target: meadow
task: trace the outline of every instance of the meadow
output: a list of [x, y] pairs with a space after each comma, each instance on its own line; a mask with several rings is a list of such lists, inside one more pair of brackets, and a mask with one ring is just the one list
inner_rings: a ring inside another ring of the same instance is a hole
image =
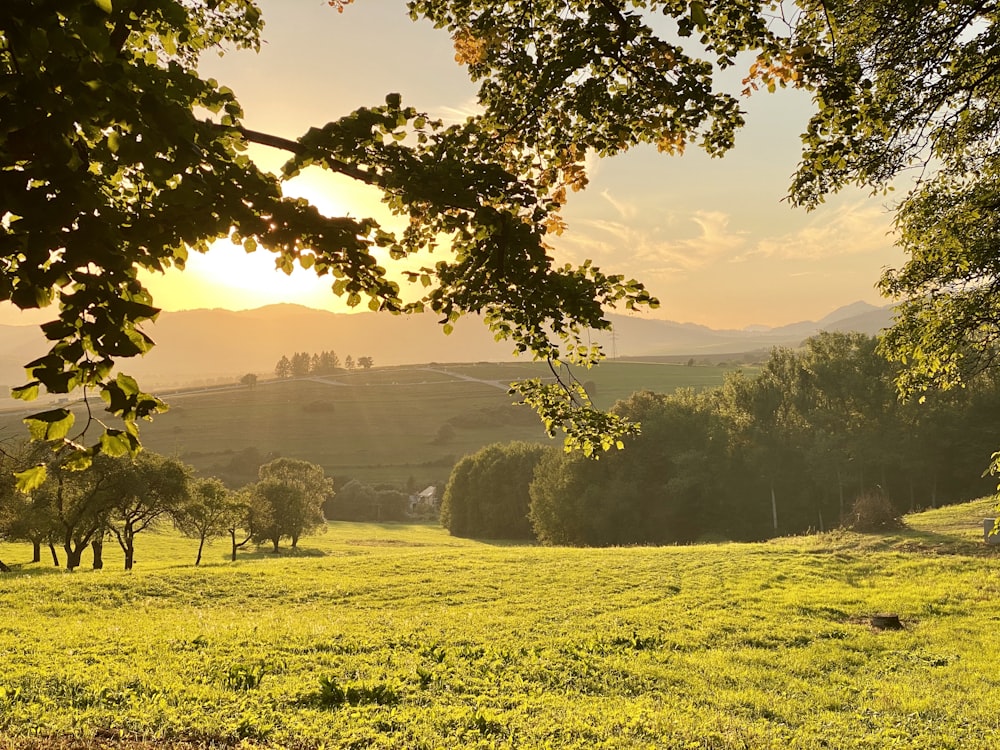
[[[842, 531], [759, 543], [656, 548], [572, 549], [498, 544], [456, 539], [433, 525], [334, 524], [281, 556], [255, 552], [228, 563], [224, 543], [214, 544], [201, 568], [192, 567], [196, 543], [165, 530], [138, 538], [136, 570], [126, 575], [109, 547], [106, 570], [69, 574], [29, 562], [26, 545], [0, 545], [0, 556], [16, 568], [0, 582], [0, 748], [458, 748], [992, 748], [1000, 738], [999, 563], [981, 540], [982, 517], [992, 513], [991, 499], [909, 516], [906, 529], [867, 536]], [[869, 622], [875, 613], [898, 613], [903, 630], [876, 630]]]
[[[432, 364], [425, 367], [387, 367], [316, 378], [263, 382], [254, 388], [206, 388], [159, 394], [170, 404], [170, 411], [141, 426], [144, 445], [159, 453], [177, 457], [206, 475], [223, 474], [242, 450], [255, 449], [262, 455], [274, 454], [307, 460], [322, 466], [331, 477], [405, 485], [443, 484], [456, 460], [490, 443], [523, 440], [549, 443], [536, 414], [526, 407], [514, 407], [506, 386], [513, 380], [552, 375], [544, 364], [528, 362], [467, 364]], [[727, 368], [715, 366], [688, 367], [662, 363], [633, 363], [613, 361], [576, 375], [596, 385], [595, 403], [603, 409], [640, 388], [669, 393], [680, 387], [711, 387], [721, 384]], [[20, 420], [27, 413], [22, 406], [20, 411], [0, 414], [0, 436], [24, 433]], [[256, 480], [256, 466], [236, 484]]]

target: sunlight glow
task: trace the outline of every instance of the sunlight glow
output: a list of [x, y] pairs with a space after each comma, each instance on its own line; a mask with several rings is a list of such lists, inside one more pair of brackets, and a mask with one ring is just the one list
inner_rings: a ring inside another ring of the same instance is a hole
[[[338, 312], [366, 311], [366, 303], [357, 308], [350, 308], [332, 293], [333, 276], [318, 277], [313, 271], [297, 267], [289, 276], [276, 268], [274, 255], [262, 248], [247, 254], [243, 248], [226, 240], [214, 242], [208, 253], [190, 253], [184, 272], [172, 269], [163, 274], [142, 273], [140, 277], [152, 294], [156, 306], [166, 310], [178, 310], [202, 308], [252, 309], [271, 304], [291, 303]], [[348, 178], [314, 169], [308, 169], [283, 186], [286, 196], [305, 198], [327, 216], [375, 217], [386, 229], [399, 229], [403, 223], [396, 217], [392, 217], [380, 202], [378, 191], [356, 183]], [[371, 251], [383, 262], [382, 250], [375, 248]]]

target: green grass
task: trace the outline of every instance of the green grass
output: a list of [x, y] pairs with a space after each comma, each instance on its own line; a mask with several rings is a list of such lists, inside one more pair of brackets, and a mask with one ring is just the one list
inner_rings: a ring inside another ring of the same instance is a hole
[[[308, 460], [323, 466], [330, 476], [403, 485], [412, 479], [419, 487], [446, 481], [454, 462], [490, 443], [523, 440], [558, 443], [547, 439], [536, 415], [525, 407], [514, 408], [504, 385], [515, 379], [551, 375], [543, 363], [518, 363], [381, 368], [313, 380], [273, 381], [254, 388], [218, 389], [163, 394], [172, 410], [142, 427], [142, 442], [152, 450], [181, 458], [206, 475], [218, 474], [242, 450], [253, 447], [265, 455], [269, 453]], [[589, 371], [579, 372], [580, 379], [597, 383], [596, 403], [603, 408], [641, 388], [667, 393], [679, 387], [706, 387], [722, 383], [723, 368], [636, 363], [608, 362]], [[0, 435], [23, 434], [22, 412], [0, 414]], [[253, 481], [253, 472], [238, 483]]]
[[[991, 504], [983, 502], [911, 516], [904, 530], [871, 536], [840, 532], [754, 544], [660, 548], [570, 549], [494, 544], [455, 539], [432, 525], [331, 524], [325, 534], [304, 539], [298, 555], [251, 554], [229, 564], [223, 543], [212, 546], [201, 569], [192, 568], [195, 543], [166, 532], [138, 538], [137, 570], [64, 573], [24, 561], [28, 548], [0, 544], [0, 557], [18, 568], [0, 581], [0, 748], [23, 748], [31, 737], [156, 741], [159, 749], [181, 741], [224, 747], [327, 748], [994, 748], [1000, 722], [998, 558], [971, 533]], [[900, 631], [874, 631], [870, 614], [898, 612], [906, 628]], [[109, 551], [108, 566], [121, 565]]]

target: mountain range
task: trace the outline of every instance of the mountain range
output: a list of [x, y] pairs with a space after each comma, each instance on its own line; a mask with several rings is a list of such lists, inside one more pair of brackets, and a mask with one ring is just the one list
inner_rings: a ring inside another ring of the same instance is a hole
[[[280, 304], [239, 312], [220, 309], [204, 309], [161, 313], [157, 321], [144, 329], [158, 344], [147, 356], [123, 363], [123, 370], [139, 378], [145, 387], [161, 387], [229, 379], [251, 372], [269, 376], [282, 355], [334, 350], [340, 358], [370, 356], [378, 366], [438, 362], [501, 361], [514, 359], [510, 342], [496, 342], [488, 329], [473, 317], [460, 320], [451, 335], [444, 336], [435, 315], [394, 316], [374, 313], [345, 314], [323, 311], [292, 304]], [[794, 345], [821, 331], [853, 331], [874, 334], [891, 324], [892, 308], [858, 302], [839, 308], [818, 321], [804, 321], [774, 328], [756, 326], [742, 330], [717, 330], [691, 323], [681, 323], [636, 316], [611, 315], [615, 333], [594, 332], [593, 341], [601, 344], [610, 357], [702, 356], [740, 353]], [[24, 382], [23, 365], [46, 351], [46, 343], [36, 326], [0, 325], [0, 382], [10, 386]]]

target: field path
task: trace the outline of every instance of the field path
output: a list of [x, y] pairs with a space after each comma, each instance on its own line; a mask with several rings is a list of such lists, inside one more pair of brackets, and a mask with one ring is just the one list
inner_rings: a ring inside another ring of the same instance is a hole
[[449, 371], [448, 370], [425, 367], [419, 369], [438, 374], [446, 375], [454, 378], [471, 382], [481, 383], [489, 386], [498, 388], [507, 392], [510, 388], [510, 384], [497, 380], [485, 380], [462, 374]]

